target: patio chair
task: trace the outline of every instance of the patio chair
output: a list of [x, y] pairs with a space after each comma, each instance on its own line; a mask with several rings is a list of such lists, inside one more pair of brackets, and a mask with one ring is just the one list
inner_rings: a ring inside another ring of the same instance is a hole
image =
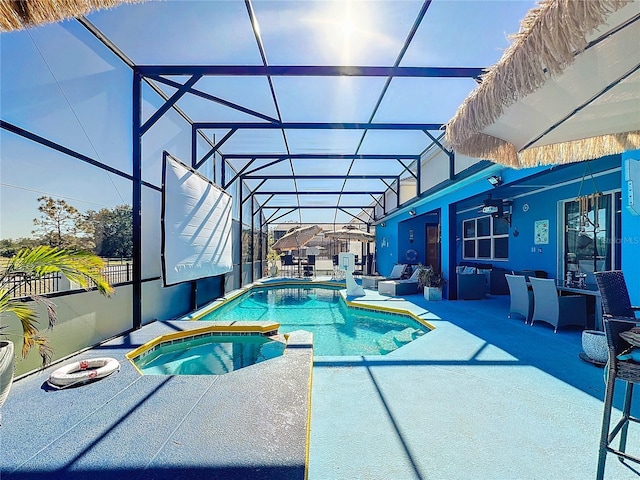
[[304, 276], [307, 277], [315, 277], [315, 272], [316, 256], [314, 255], [308, 255], [307, 258], [307, 263], [304, 267]]
[[285, 269], [290, 272], [289, 275], [293, 275], [293, 270], [296, 264], [294, 263], [293, 259], [293, 255], [285, 255], [283, 258], [283, 274], [285, 270], [284, 266], [289, 268]]
[[333, 255], [332, 259], [333, 263], [333, 270], [332, 279], [337, 280], [344, 279], [344, 273], [339, 267], [339, 256], [337, 255]]
[[543, 279], [530, 276], [529, 280], [533, 288], [534, 296], [534, 308], [531, 320], [531, 326], [536, 321], [543, 321], [553, 326], [555, 334], [560, 326], [575, 325], [586, 328], [587, 319], [586, 306], [586, 297], [581, 295], [559, 296], [554, 279]]
[[529, 290], [524, 276], [520, 275], [515, 275], [505, 274], [510, 294], [510, 309], [508, 317], [513, 319], [512, 314], [518, 314], [525, 318], [525, 325], [531, 320], [533, 312], [533, 307], [534, 303], [533, 292]]
[[[632, 344], [622, 338], [620, 334], [629, 331], [638, 324], [635, 314], [640, 308], [631, 304], [624, 276], [621, 271], [594, 272], [595, 278], [602, 298], [604, 326], [609, 350], [608, 373], [604, 402], [604, 406], [597, 472], [597, 480], [602, 480], [604, 475], [606, 456], [609, 452], [616, 454], [622, 462], [625, 458], [640, 464], [640, 458], [629, 454], [625, 453], [628, 427], [630, 420], [640, 424], [640, 419], [630, 416], [630, 411], [634, 384], [640, 382], [640, 358], [631, 358], [622, 355], [632, 348]], [[626, 382], [626, 389], [621, 419], [611, 428], [611, 416], [616, 378]], [[618, 450], [610, 445], [620, 432], [620, 440]], [[626, 336], [631, 342], [633, 337]]]
[[408, 295], [417, 293], [419, 289], [418, 276], [420, 270], [416, 268], [410, 277], [406, 279], [386, 280], [378, 282], [378, 293], [381, 294], [395, 296]]

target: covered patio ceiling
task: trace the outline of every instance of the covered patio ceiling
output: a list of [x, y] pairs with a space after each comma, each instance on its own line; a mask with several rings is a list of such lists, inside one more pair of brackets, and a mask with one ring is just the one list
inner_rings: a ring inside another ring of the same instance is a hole
[[185, 162], [198, 166], [215, 154], [231, 169], [217, 174], [216, 181], [228, 185], [230, 179], [240, 178], [260, 204], [266, 218], [279, 222], [322, 223], [346, 223], [357, 217], [369, 224], [379, 197], [401, 179], [419, 177], [418, 156], [444, 136], [442, 128], [474, 87], [483, 69], [496, 62], [510, 43], [507, 36], [518, 31], [520, 21], [535, 4], [534, 0], [494, 1], [405, 0], [353, 1], [172, 1], [131, 3], [91, 14], [79, 21], [127, 62], [149, 87], [164, 97], [163, 104], [143, 101], [143, 133], [157, 127], [156, 121], [170, 108], [176, 108], [193, 123], [192, 138], [201, 137], [207, 148], [198, 147]]

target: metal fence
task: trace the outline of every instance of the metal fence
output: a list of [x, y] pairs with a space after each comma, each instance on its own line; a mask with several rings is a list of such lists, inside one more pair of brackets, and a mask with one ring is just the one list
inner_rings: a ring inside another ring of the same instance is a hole
[[[11, 291], [11, 297], [24, 297], [44, 294], [67, 290], [73, 288], [65, 278], [64, 280], [60, 274], [55, 273], [46, 275], [38, 279], [33, 279], [29, 281], [25, 281], [23, 276], [18, 275], [4, 279], [0, 285], [0, 288]], [[115, 262], [111, 262], [107, 260], [107, 264], [103, 270], [103, 274], [107, 281], [112, 285], [130, 282], [132, 279], [132, 274], [133, 266], [131, 261], [123, 262], [119, 261]]]
[[132, 276], [133, 266], [131, 261], [124, 263], [107, 263], [107, 265], [103, 271], [103, 274], [110, 284], [114, 285], [115, 284], [123, 283], [132, 281]]
[[33, 279], [29, 281], [25, 281], [24, 275], [17, 275], [6, 278], [0, 283], [0, 288], [4, 289], [9, 291], [12, 297], [21, 297], [44, 294], [59, 291], [60, 287], [60, 274], [49, 274], [37, 279]]

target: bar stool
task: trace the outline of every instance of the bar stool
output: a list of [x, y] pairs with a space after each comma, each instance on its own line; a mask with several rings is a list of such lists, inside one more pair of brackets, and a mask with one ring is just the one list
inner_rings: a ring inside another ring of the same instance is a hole
[[[626, 284], [622, 271], [607, 271], [605, 272], [596, 272], [595, 276], [602, 299], [604, 325], [609, 351], [608, 375], [604, 403], [604, 409], [598, 459], [597, 480], [603, 480], [607, 453], [613, 453], [619, 457], [620, 461], [629, 460], [640, 464], [640, 458], [626, 453], [626, 445], [629, 422], [640, 423], [640, 419], [630, 415], [634, 383], [640, 383], [640, 363], [628, 360], [622, 360], [617, 357], [630, 348], [631, 344], [622, 338], [620, 334], [636, 326], [639, 320], [635, 318], [635, 312], [640, 308], [631, 306]], [[613, 428], [610, 427], [613, 400], [616, 378], [626, 382], [626, 388], [622, 416]], [[620, 441], [618, 450], [611, 445], [619, 433]]]

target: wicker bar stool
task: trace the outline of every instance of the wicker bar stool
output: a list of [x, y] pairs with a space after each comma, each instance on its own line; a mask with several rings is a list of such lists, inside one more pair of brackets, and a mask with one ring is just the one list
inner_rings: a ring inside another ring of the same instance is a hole
[[[621, 462], [627, 459], [640, 464], [640, 458], [626, 453], [627, 430], [630, 421], [640, 423], [640, 419], [630, 416], [631, 402], [635, 383], [640, 383], [640, 364], [630, 360], [621, 360], [617, 357], [628, 350], [632, 346], [619, 335], [639, 324], [634, 312], [640, 308], [631, 306], [625, 280], [622, 271], [595, 272], [596, 279], [602, 298], [604, 326], [609, 350], [608, 375], [604, 403], [604, 409], [598, 459], [597, 480], [603, 480], [607, 453], [615, 453]], [[626, 383], [626, 388], [622, 416], [612, 429], [610, 425], [615, 384], [618, 378]], [[620, 433], [619, 449], [614, 448], [611, 444]]]

